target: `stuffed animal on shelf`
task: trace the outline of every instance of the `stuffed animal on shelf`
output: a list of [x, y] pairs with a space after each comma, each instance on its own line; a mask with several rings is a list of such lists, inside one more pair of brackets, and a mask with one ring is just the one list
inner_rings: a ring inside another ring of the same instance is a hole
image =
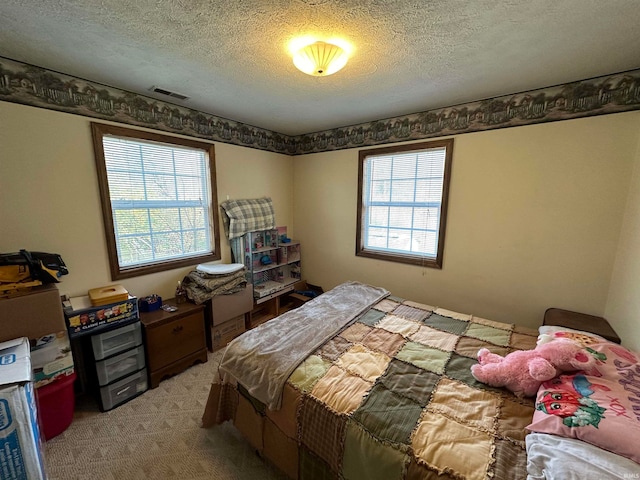
[[480, 349], [477, 356], [479, 363], [471, 366], [471, 372], [476, 380], [494, 387], [505, 387], [518, 396], [534, 396], [542, 382], [552, 379], [565, 371], [589, 370], [595, 366], [595, 358], [586, 350], [574, 342], [561, 340], [557, 340], [542, 344], [531, 350], [514, 351], [503, 357], [493, 353], [485, 348]]

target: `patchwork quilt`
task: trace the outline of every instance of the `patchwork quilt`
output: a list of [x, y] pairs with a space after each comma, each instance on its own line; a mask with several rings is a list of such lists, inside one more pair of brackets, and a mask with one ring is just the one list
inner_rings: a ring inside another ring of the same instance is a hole
[[486, 479], [509, 480], [526, 478], [525, 428], [531, 421], [534, 411], [532, 399], [518, 399], [506, 390], [493, 388], [476, 381], [470, 373], [470, 366], [475, 363], [478, 350], [483, 346], [502, 356], [516, 349], [535, 348], [538, 331], [428, 306], [389, 295], [377, 303], [316, 350], [297, 367], [284, 386], [280, 410], [272, 411], [253, 398], [241, 384], [214, 382], [203, 421], [205, 427], [233, 418], [236, 425], [264, 455], [293, 478], [310, 479], [334, 478], [396, 480], [431, 479]]

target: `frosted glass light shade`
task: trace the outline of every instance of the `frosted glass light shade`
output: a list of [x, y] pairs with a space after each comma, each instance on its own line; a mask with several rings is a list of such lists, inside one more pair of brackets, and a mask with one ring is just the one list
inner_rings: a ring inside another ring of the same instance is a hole
[[314, 76], [324, 76], [333, 74], [343, 68], [347, 64], [348, 56], [344, 49], [334, 44], [318, 41], [302, 48], [295, 53], [293, 59], [294, 64], [298, 69], [307, 74]]

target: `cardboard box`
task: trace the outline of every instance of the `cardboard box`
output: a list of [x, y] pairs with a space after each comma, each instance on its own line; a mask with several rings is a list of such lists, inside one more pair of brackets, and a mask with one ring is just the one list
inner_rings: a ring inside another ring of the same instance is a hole
[[59, 378], [74, 374], [74, 362], [67, 331], [63, 330], [58, 332], [35, 339], [30, 339], [31, 351], [31, 361], [33, 372], [33, 379], [35, 388], [39, 388], [53, 382]]
[[230, 341], [245, 332], [245, 322], [244, 315], [239, 316], [234, 318], [212, 328], [213, 350], [214, 351], [226, 346]]
[[65, 319], [59, 292], [54, 283], [31, 288], [28, 292], [19, 292], [7, 298], [0, 299], [0, 342], [22, 337], [33, 339], [39, 338], [52, 333], [61, 331], [66, 329]]
[[211, 320], [209, 324], [215, 326], [226, 322], [238, 316], [243, 315], [251, 311], [253, 307], [253, 289], [251, 284], [247, 284], [244, 290], [233, 294], [225, 295], [218, 295], [213, 297], [211, 301]]
[[41, 446], [41, 439], [37, 421], [37, 413], [33, 386], [30, 380], [32, 374], [28, 339], [23, 337], [6, 342], [0, 343], [0, 477], [4, 480], [23, 480], [46, 479]]
[[64, 315], [66, 319], [69, 337], [72, 338], [78, 337], [88, 333], [94, 333], [116, 325], [123, 326], [138, 320], [138, 306], [136, 297], [130, 296], [128, 300], [121, 302], [96, 307], [92, 306], [88, 296], [74, 297], [64, 304]]

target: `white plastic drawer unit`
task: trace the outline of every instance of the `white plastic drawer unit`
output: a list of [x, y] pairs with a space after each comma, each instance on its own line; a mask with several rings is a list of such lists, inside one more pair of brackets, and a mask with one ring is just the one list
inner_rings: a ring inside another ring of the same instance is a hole
[[125, 376], [135, 372], [145, 367], [145, 356], [144, 347], [141, 345], [135, 348], [100, 361], [96, 361], [96, 368], [99, 384], [102, 386], [106, 385]]
[[135, 323], [92, 336], [91, 338], [94, 355], [95, 360], [101, 360], [121, 352], [134, 348], [142, 343], [142, 338], [140, 322]]
[[109, 385], [100, 388], [100, 392], [101, 406], [103, 411], [109, 410], [133, 398], [146, 391], [148, 387], [147, 378], [147, 371], [146, 368]]

